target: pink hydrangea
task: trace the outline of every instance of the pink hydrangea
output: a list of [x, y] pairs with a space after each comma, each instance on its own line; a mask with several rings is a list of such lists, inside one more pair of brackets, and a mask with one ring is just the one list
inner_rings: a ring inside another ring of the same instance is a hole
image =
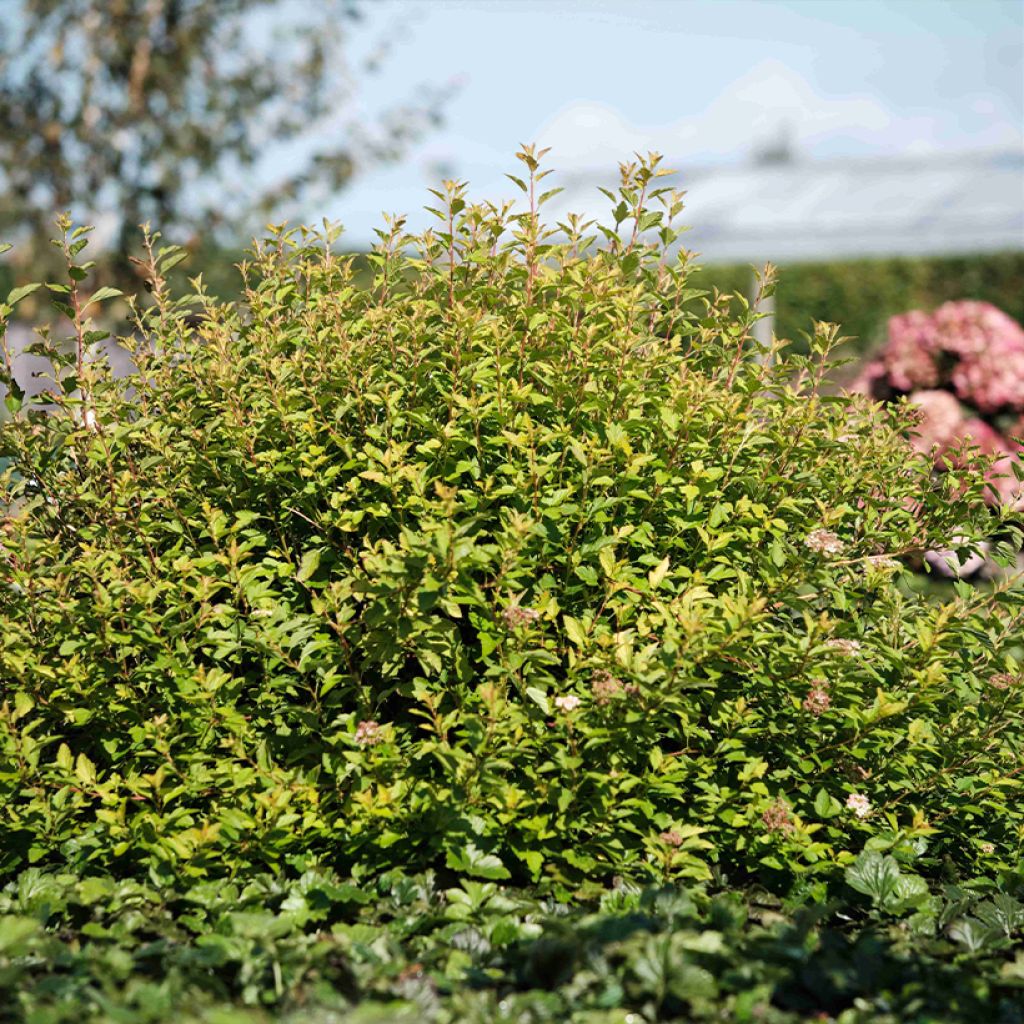
[[978, 450], [985, 456], [998, 456], [986, 471], [987, 492], [985, 497], [991, 505], [1006, 505], [1017, 510], [1024, 508], [1024, 486], [1015, 477], [1013, 467], [1019, 461], [1016, 446], [1008, 442], [1004, 436], [980, 418], [963, 419], [936, 456], [937, 464], [942, 464], [944, 459], [948, 459], [955, 467], [964, 467], [968, 461], [965, 457], [951, 455], [965, 445]]
[[[939, 575], [947, 579], [967, 578], [980, 571], [987, 562], [990, 546], [987, 542], [980, 542], [975, 552], [966, 556], [962, 561], [953, 549], [928, 550], [925, 554], [925, 559], [929, 566]], [[962, 538], [953, 537], [953, 543], [961, 542]]]
[[920, 421], [912, 436], [912, 443], [915, 449], [925, 454], [931, 454], [936, 447], [943, 451], [953, 439], [963, 420], [963, 415], [960, 404], [952, 394], [941, 390], [919, 390], [910, 394], [910, 401], [920, 410]]
[[[931, 376], [917, 366], [938, 366], [935, 357], [944, 353], [953, 359], [949, 382], [962, 400], [984, 412], [992, 413], [1006, 408], [1024, 410], [1024, 330], [1017, 322], [997, 308], [985, 302], [966, 300], [942, 304], [931, 316], [917, 311], [890, 320], [890, 342], [886, 351], [887, 363], [893, 383], [902, 389], [906, 380]], [[937, 372], [934, 383], [944, 383]], [[922, 351], [914, 354], [915, 340]]]
[[1024, 345], [1020, 349], [995, 347], [962, 358], [953, 369], [951, 379], [954, 390], [960, 398], [986, 413], [994, 413], [1004, 409], [1018, 411], [1024, 408]]
[[882, 354], [882, 360], [892, 386], [901, 391], [912, 391], [919, 388], [933, 388], [941, 382], [938, 367], [934, 357], [937, 351], [935, 326], [931, 317], [922, 311], [915, 310], [890, 318], [888, 326], [888, 342]]
[[1024, 329], [1012, 318], [990, 303], [972, 300], [950, 301], [940, 306], [932, 316], [934, 332], [932, 340], [937, 348], [964, 357], [992, 351], [1024, 350]]
[[1011, 450], [1002, 435], [987, 423], [979, 418], [975, 417], [964, 420], [959, 424], [949, 442], [951, 447], [956, 447], [962, 444], [978, 448], [983, 455], [994, 455], [1009, 454]]
[[1024, 482], [1018, 479], [1015, 472], [1015, 467], [1020, 461], [1016, 454], [1011, 453], [999, 458], [993, 463], [986, 476], [989, 487], [986, 495], [990, 503], [1007, 507], [1017, 512], [1024, 511]]

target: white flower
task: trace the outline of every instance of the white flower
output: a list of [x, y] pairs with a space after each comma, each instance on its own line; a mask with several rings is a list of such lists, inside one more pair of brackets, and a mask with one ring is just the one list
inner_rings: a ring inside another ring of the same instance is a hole
[[867, 817], [871, 813], [872, 809], [871, 804], [868, 798], [862, 794], [853, 793], [849, 795], [846, 802], [846, 807], [852, 811], [857, 817], [862, 819]]
[[902, 568], [902, 564], [897, 560], [886, 555], [870, 555], [867, 560], [870, 568], [880, 571], [895, 571]]
[[577, 709], [582, 703], [581, 698], [571, 694], [555, 698], [554, 703], [559, 710], [565, 713], [571, 713]]
[[825, 641], [826, 646], [846, 656], [852, 656], [859, 653], [861, 649], [861, 644], [856, 640], [841, 638], [830, 638]]
[[840, 554], [844, 549], [844, 544], [834, 532], [820, 528], [814, 530], [805, 537], [804, 543], [809, 549], [818, 553], [829, 555]]

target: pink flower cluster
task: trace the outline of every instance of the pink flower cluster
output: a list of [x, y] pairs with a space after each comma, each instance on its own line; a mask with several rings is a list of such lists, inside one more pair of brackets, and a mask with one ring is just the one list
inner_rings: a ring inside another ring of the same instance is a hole
[[[879, 356], [865, 367], [852, 389], [879, 399], [907, 395], [921, 413], [913, 444], [917, 450], [933, 456], [938, 468], [963, 462], [955, 454], [963, 447], [974, 447], [995, 459], [988, 476], [990, 502], [1024, 510], [1024, 490], [1013, 474], [1013, 466], [1024, 449], [1024, 328], [993, 305], [977, 301], [947, 302], [931, 314], [913, 311], [890, 318], [888, 341]], [[1003, 429], [992, 426], [993, 418]]]
[[961, 401], [985, 413], [992, 414], [1002, 411], [1024, 412], [1024, 330], [1015, 320], [987, 302], [965, 301], [944, 303], [931, 315], [918, 310], [892, 317], [889, 322], [888, 340], [879, 357], [866, 368], [859, 382], [864, 390], [875, 390], [880, 382], [886, 383], [897, 392], [908, 393], [916, 390], [949, 387]]

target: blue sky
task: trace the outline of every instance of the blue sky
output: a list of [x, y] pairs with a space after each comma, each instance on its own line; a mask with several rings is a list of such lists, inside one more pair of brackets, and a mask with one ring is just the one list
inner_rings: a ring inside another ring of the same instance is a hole
[[380, 74], [362, 88], [365, 114], [415, 95], [426, 84], [442, 85], [457, 76], [461, 86], [446, 108], [446, 126], [412, 149], [398, 165], [370, 170], [324, 212], [344, 222], [352, 241], [367, 241], [382, 211], [417, 211], [442, 171], [471, 181], [475, 192], [495, 196], [519, 142], [536, 141], [552, 146], [551, 162], [563, 171], [607, 170], [609, 178], [634, 149], [659, 149], [675, 165], [740, 162], [787, 125], [800, 156], [809, 159], [883, 156], [1021, 148], [1024, 143], [1024, 2], [1017, 0], [504, 0], [376, 0], [352, 43], [357, 55], [381, 35], [400, 33]]

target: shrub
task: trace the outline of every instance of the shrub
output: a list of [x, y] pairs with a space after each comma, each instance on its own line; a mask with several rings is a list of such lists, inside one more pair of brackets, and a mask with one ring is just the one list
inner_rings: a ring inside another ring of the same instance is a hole
[[831, 879], [867, 845], [916, 859], [921, 873], [1013, 871], [1021, 857], [1021, 628], [1024, 606], [1017, 584], [930, 605], [903, 586], [901, 558], [959, 539], [966, 550], [990, 529], [977, 459], [937, 480], [908, 443], [904, 411], [818, 392], [838, 333], [821, 324], [809, 355], [756, 349], [745, 302], [718, 297], [693, 315], [687, 256], [669, 261], [681, 197], [661, 184], [656, 158], [625, 167], [609, 225], [542, 225], [537, 155], [524, 149], [526, 210], [468, 202], [460, 183], [437, 192], [437, 229], [410, 238], [397, 218], [381, 231], [370, 288], [353, 288], [350, 262], [331, 255], [332, 232], [273, 230], [244, 266], [241, 302], [169, 298], [163, 276], [179, 254], [149, 247], [143, 263], [156, 304], [138, 314], [132, 379], [115, 379], [87, 355], [100, 336], [85, 318], [83, 231], [64, 233], [68, 283], [50, 288], [75, 329], [69, 345], [42, 339], [59, 370], [44, 407], [11, 395], [17, 418], [0, 429], [9, 467], [2, 478], [0, 849], [5, 874], [35, 864], [176, 883], [321, 864], [362, 879], [392, 867], [541, 884], [581, 896], [612, 878], [753, 878], [782, 889]]

